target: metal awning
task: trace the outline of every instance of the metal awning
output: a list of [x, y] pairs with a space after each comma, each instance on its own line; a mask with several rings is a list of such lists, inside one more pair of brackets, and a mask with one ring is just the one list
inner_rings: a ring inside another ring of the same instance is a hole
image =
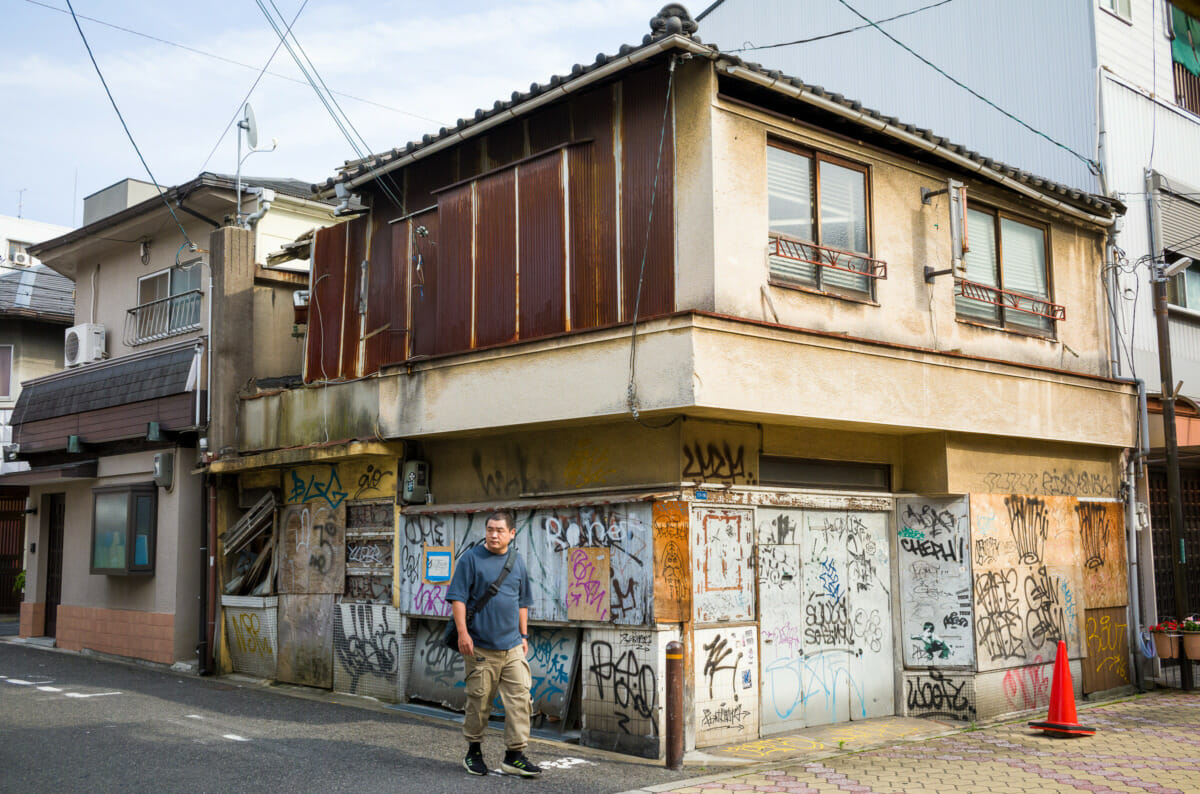
[[401, 513], [405, 515], [422, 515], [442, 513], [476, 513], [500, 510], [521, 510], [566, 507], [577, 507], [637, 502], [645, 502], [680, 498], [681, 489], [658, 489], [651, 491], [642, 490], [630, 491], [612, 491], [584, 494], [571, 494], [559, 496], [543, 496], [513, 500], [448, 504], [423, 504], [402, 506]]

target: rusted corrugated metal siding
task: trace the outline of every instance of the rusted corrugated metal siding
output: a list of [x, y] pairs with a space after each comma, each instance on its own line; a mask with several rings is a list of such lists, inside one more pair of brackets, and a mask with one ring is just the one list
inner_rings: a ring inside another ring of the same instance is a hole
[[472, 185], [468, 184], [438, 194], [439, 235], [435, 239], [438, 250], [438, 288], [435, 294], [436, 308], [436, 353], [456, 352], [469, 349], [471, 342], [472, 298], [472, 236], [473, 232]]
[[478, 206], [476, 218], [475, 275], [476, 294], [474, 347], [504, 343], [516, 339], [516, 297], [517, 283], [516, 260], [516, 174], [513, 168], [477, 181], [476, 193]]
[[368, 275], [367, 312], [364, 343], [364, 365], [362, 375], [377, 372], [382, 364], [400, 360], [390, 358], [390, 329], [403, 326], [402, 304], [395, 300], [394, 280], [403, 272], [394, 270], [391, 251], [393, 240], [391, 229], [380, 214], [373, 212], [370, 216], [371, 231], [368, 258], [369, 266]]
[[586, 329], [618, 322], [616, 248], [616, 167], [614, 151], [614, 87], [608, 86], [584, 93], [570, 102], [575, 140], [592, 139], [592, 143], [571, 147], [568, 157], [569, 181], [570, 239], [571, 329]]
[[341, 340], [343, 292], [346, 285], [344, 275], [345, 263], [346, 225], [339, 225], [317, 230], [314, 239], [311, 265], [305, 376], [307, 382], [337, 377]]
[[520, 224], [519, 335], [523, 340], [566, 330], [566, 266], [563, 174], [564, 152], [560, 150], [520, 166], [518, 199]]
[[433, 192], [458, 180], [457, 155], [454, 149], [449, 149], [429, 156], [403, 169], [404, 176], [406, 212], [414, 212], [435, 205], [437, 200]]
[[[434, 355], [438, 350], [437, 333], [437, 308], [439, 248], [437, 244], [439, 237], [438, 211], [435, 209], [412, 218], [407, 222], [410, 250], [408, 261], [404, 263], [410, 304], [410, 330], [409, 355], [413, 357]], [[423, 236], [416, 230], [425, 227], [428, 234]]]
[[369, 216], [360, 216], [343, 224], [347, 229], [344, 304], [342, 312], [342, 337], [339, 376], [345, 378], [352, 378], [358, 374], [357, 369], [361, 325], [360, 302], [362, 295], [362, 274], [361, 267], [366, 257], [367, 235], [369, 228]]
[[524, 120], [514, 120], [488, 133], [486, 137], [486, 156], [484, 165], [485, 171], [510, 164], [526, 156], [525, 141], [525, 129]]
[[565, 142], [572, 140], [569, 108], [566, 103], [557, 103], [533, 113], [528, 119], [527, 126], [530, 154], [536, 154]]
[[[645, 260], [638, 314], [642, 318], [672, 312], [674, 307], [673, 236], [673, 139], [670, 113], [664, 118], [668, 82], [666, 69], [659, 65], [630, 76], [622, 84], [622, 125], [621, 253], [624, 320], [633, 318], [643, 256]], [[654, 199], [652, 218], [650, 212], [652, 195]], [[647, 243], [647, 222], [651, 227]], [[656, 165], [658, 169], [657, 188], [655, 182]]]

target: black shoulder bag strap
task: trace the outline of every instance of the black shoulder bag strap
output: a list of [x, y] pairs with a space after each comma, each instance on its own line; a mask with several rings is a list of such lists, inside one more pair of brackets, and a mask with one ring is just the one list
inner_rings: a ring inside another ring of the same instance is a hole
[[486, 604], [490, 599], [498, 593], [503, 583], [512, 569], [515, 559], [515, 553], [511, 548], [506, 555], [506, 561], [502, 570], [498, 576], [489, 586], [487, 590], [477, 603], [468, 608], [466, 616], [466, 625], [469, 626], [472, 619]]

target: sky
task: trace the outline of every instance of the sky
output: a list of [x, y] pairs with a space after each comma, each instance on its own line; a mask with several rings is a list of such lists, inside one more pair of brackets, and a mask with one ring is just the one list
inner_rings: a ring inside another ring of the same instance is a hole
[[[300, 12], [291, 32], [371, 152], [384, 151], [437, 130], [530, 86], [626, 44], [639, 44], [664, 0], [441, 0], [419, 3], [404, 0], [260, 0], [283, 28]], [[257, 122], [260, 148], [278, 147], [245, 158], [242, 174], [322, 181], [356, 154], [284, 48], [280, 48], [256, 87], [250, 89], [280, 41], [256, 0], [167, 1], [71, 0], [84, 35], [130, 131], [155, 179], [164, 187], [189, 181], [202, 171], [234, 174], [237, 157], [236, 118], [248, 93]], [[0, 68], [0, 214], [68, 226], [80, 225], [84, 197], [128, 177], [151, 181], [107, 96], [64, 0], [0, 0], [0, 24], [6, 42]], [[688, 6], [695, 14], [706, 2]]]

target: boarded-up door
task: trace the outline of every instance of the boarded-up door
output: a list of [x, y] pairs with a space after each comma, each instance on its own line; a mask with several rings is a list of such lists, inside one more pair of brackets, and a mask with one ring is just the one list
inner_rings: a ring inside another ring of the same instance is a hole
[[767, 735], [804, 727], [803, 691], [800, 684], [805, 652], [801, 639], [801, 575], [799, 533], [799, 511], [759, 508], [757, 515], [758, 551], [757, 555], [761, 650], [761, 734]]

